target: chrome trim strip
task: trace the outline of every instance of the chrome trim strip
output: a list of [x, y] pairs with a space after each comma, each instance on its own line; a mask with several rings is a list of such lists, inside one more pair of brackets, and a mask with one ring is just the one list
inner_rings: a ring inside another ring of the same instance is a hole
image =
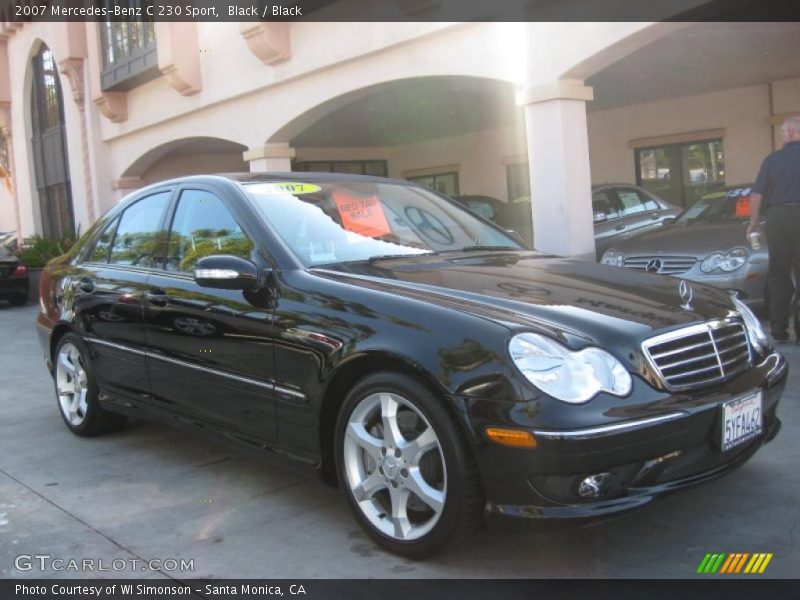
[[306, 396], [304, 393], [278, 385], [273, 382], [269, 382], [261, 381], [238, 375], [229, 373], [212, 368], [193, 364], [186, 361], [163, 356], [155, 353], [140, 350], [123, 345], [91, 337], [85, 337], [83, 341], [102, 345], [129, 352], [142, 356], [159, 360], [187, 368], [193, 369], [238, 381], [244, 383], [264, 388], [279, 394], [293, 397], [306, 401]]
[[540, 437], [548, 439], [589, 439], [626, 431], [634, 430], [646, 427], [660, 423], [668, 422], [688, 416], [690, 414], [682, 411], [665, 414], [655, 417], [633, 420], [608, 425], [589, 428], [572, 430], [533, 430], [532, 432], [535, 437]]
[[144, 351], [119, 344], [96, 338], [92, 337], [84, 337], [83, 341], [96, 344], [102, 345], [123, 351], [125, 351], [136, 354], [141, 356], [145, 356], [148, 354]]

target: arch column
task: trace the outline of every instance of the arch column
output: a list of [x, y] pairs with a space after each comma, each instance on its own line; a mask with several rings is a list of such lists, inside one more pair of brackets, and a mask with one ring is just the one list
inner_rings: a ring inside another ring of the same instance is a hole
[[271, 171], [280, 172], [287, 172], [291, 171], [291, 160], [295, 157], [296, 153], [295, 149], [290, 147], [288, 143], [268, 143], [263, 146], [249, 149], [243, 153], [244, 160], [249, 163], [251, 172], [267, 172]]
[[586, 102], [593, 99], [593, 91], [580, 80], [559, 80], [552, 83], [530, 87], [517, 95], [517, 105], [524, 106], [531, 187], [531, 198], [534, 238], [534, 247], [539, 251], [564, 256], [594, 258], [595, 251], [591, 197], [591, 181], [586, 110]]

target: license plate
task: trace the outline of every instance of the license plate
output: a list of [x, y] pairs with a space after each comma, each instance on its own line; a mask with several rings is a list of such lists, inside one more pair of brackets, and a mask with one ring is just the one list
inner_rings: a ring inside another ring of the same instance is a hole
[[732, 400], [723, 404], [722, 419], [722, 451], [726, 451], [736, 446], [754, 438], [761, 434], [763, 427], [762, 404], [762, 391], [754, 393]]

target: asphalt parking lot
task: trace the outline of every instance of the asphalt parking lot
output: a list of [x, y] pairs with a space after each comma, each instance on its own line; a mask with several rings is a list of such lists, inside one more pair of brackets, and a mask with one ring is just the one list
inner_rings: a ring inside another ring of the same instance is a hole
[[[78, 577], [327, 578], [407, 577], [578, 578], [586, 577], [691, 578], [706, 552], [774, 552], [774, 557], [763, 577], [797, 577], [796, 539], [800, 538], [800, 470], [797, 466], [800, 431], [800, 395], [797, 390], [800, 350], [794, 345], [781, 346], [793, 366], [779, 412], [783, 425], [781, 435], [738, 471], [705, 485], [666, 498], [620, 518], [583, 527], [486, 529], [458, 551], [419, 564], [382, 552], [367, 539], [350, 516], [343, 497], [310, 472], [273, 458], [255, 458], [199, 437], [150, 423], [132, 422], [122, 433], [85, 440], [70, 434], [59, 417], [51, 381], [42, 362], [34, 328], [35, 306], [15, 308], [0, 304], [0, 577]], [[193, 559], [194, 572], [141, 571], [141, 567], [123, 572], [23, 571], [15, 569], [15, 556], [45, 554], [53, 558], [114, 560]]]

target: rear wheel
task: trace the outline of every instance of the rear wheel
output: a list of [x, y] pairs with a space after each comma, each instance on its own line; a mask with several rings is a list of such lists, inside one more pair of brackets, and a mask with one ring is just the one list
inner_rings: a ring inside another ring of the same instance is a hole
[[68, 428], [77, 435], [90, 436], [113, 432], [122, 428], [126, 421], [126, 417], [104, 410], [99, 404], [97, 384], [92, 373], [85, 348], [78, 336], [68, 333], [61, 338], [57, 347], [54, 358], [55, 382], [56, 394], [61, 414]]
[[369, 376], [356, 385], [345, 400], [338, 420], [336, 444], [340, 483], [345, 492], [352, 510], [361, 527], [376, 541], [391, 552], [415, 559], [425, 558], [445, 547], [461, 543], [475, 530], [481, 521], [484, 502], [476, 466], [457, 423], [434, 394], [411, 378], [397, 373], [385, 372]]

